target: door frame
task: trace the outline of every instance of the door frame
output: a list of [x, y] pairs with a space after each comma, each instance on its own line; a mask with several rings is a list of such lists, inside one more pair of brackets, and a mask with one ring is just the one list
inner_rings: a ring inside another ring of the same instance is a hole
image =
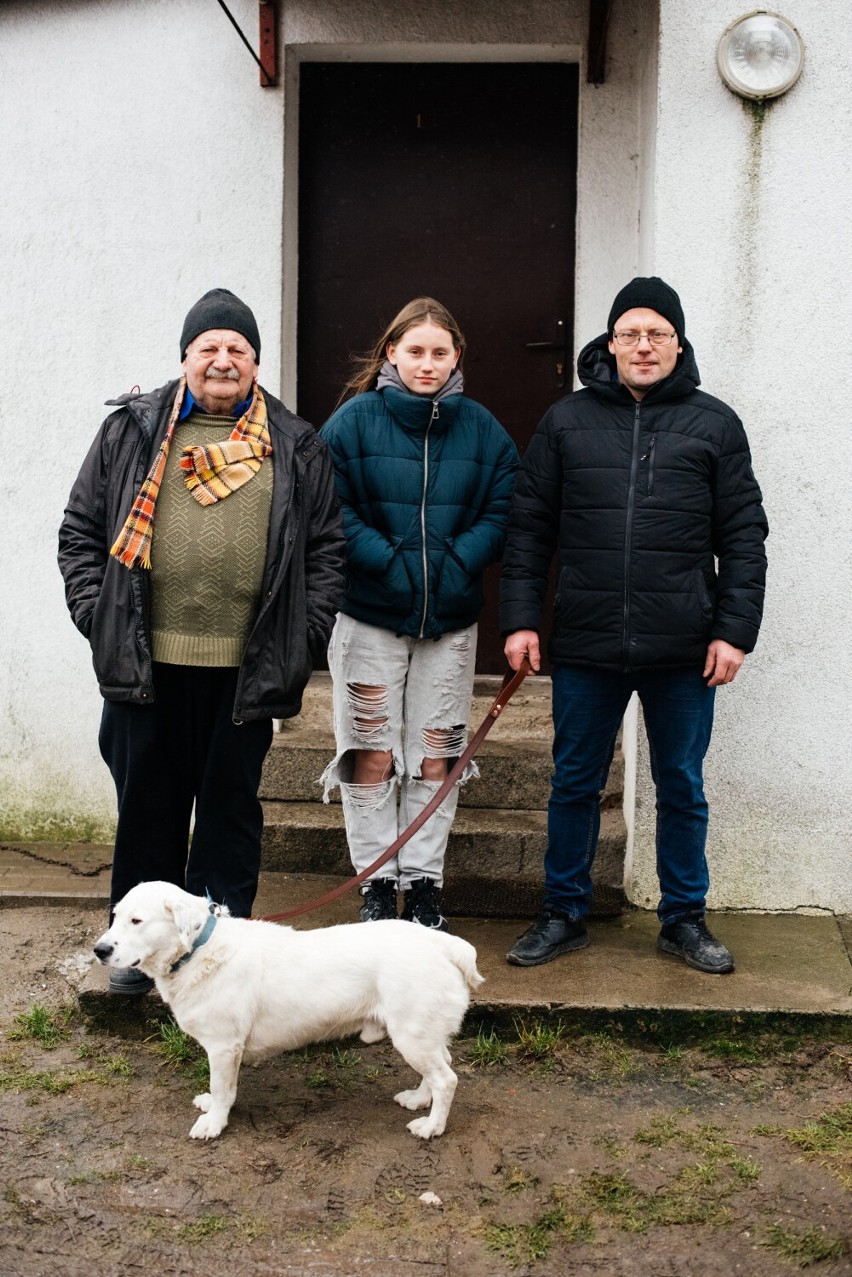
[[[510, 44], [368, 43], [364, 44], [311, 44], [286, 46], [284, 53], [284, 144], [282, 225], [285, 231], [281, 248], [282, 285], [281, 336], [281, 398], [294, 406], [298, 401], [298, 377], [297, 372], [299, 247], [298, 238], [300, 198], [299, 161], [300, 72], [302, 62], [406, 63], [428, 62], [443, 63], [557, 63], [580, 64], [584, 55], [581, 44]], [[575, 326], [577, 311], [577, 274], [575, 270], [574, 301]], [[579, 131], [578, 127], [578, 168], [579, 164]]]

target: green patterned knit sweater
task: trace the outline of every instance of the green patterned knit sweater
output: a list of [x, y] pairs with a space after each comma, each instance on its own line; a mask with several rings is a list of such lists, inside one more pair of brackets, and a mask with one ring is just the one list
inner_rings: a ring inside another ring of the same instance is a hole
[[151, 556], [151, 612], [152, 656], [155, 661], [171, 664], [216, 667], [239, 666], [256, 615], [266, 557], [273, 478], [272, 459], [266, 459], [251, 481], [212, 506], [201, 506], [186, 489], [179, 463], [183, 447], [217, 443], [229, 438], [235, 422], [230, 418], [192, 412], [187, 419], [176, 425], [155, 510]]

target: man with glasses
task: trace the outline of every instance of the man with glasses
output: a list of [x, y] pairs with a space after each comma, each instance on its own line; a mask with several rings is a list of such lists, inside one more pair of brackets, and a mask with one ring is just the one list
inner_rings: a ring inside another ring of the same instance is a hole
[[709, 878], [705, 853], [708, 812], [703, 786], [703, 762], [710, 740], [716, 687], [730, 683], [757, 640], [763, 605], [768, 528], [743, 426], [731, 407], [699, 390], [699, 375], [678, 294], [660, 278], [635, 278], [618, 293], [610, 312], [607, 332], [583, 349], [577, 367], [584, 388], [560, 400], [546, 413], [523, 458], [510, 517], [501, 588], [501, 624], [508, 663], [516, 670], [525, 657], [539, 670], [542, 615], [551, 558], [558, 554], [558, 575], [548, 653], [553, 666], [554, 770], [549, 808], [543, 912], [506, 955], [511, 965], [539, 965], [590, 943], [584, 921], [593, 891], [590, 872], [600, 825], [600, 792], [605, 784], [621, 719], [634, 690], [642, 704], [657, 798], [657, 863], [660, 885], [658, 949], [705, 973], [723, 974], [734, 970], [732, 953], [708, 931], [704, 917]]

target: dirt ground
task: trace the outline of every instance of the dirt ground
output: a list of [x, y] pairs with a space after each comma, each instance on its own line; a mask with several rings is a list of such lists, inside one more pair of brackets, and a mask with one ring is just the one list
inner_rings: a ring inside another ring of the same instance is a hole
[[118, 1035], [89, 1025], [75, 998], [102, 921], [99, 913], [56, 907], [0, 909], [0, 1094], [2, 1098], [0, 1274], [21, 1277], [111, 1277], [136, 1272], [167, 1277], [258, 1277], [262, 1274], [490, 1277], [513, 1273], [662, 1277], [770, 1276], [808, 1268], [821, 1275], [852, 1274], [852, 1023], [761, 1026], [686, 1023], [674, 1030], [655, 1025], [519, 1020], [495, 1033], [482, 1024], [456, 1043], [454, 1057], [460, 1081], [447, 1133], [429, 1144], [412, 1138], [391, 1095], [413, 1078], [387, 1043], [367, 1047], [354, 1040], [295, 1053], [243, 1071], [238, 1099], [223, 1137], [207, 1144], [188, 1140], [203, 1069], [191, 1044], [172, 1031], [155, 995], [134, 1003], [135, 1025]]

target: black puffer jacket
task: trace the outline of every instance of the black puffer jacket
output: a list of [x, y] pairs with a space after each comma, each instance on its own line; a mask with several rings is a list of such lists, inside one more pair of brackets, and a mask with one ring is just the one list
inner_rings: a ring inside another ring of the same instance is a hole
[[[300, 712], [302, 692], [315, 662], [325, 651], [343, 589], [343, 532], [330, 455], [312, 427], [290, 412], [265, 390], [274, 479], [266, 562], [259, 610], [241, 662], [233, 714], [235, 721], [292, 716]], [[106, 419], [94, 441], [71, 492], [59, 535], [59, 564], [65, 583], [67, 604], [76, 627], [88, 638], [102, 695], [108, 700], [150, 703], [154, 699], [149, 624], [149, 574], [142, 568], [127, 569], [108, 552], [124, 522], [165, 432], [179, 382], [174, 381], [150, 393], [108, 401], [120, 408]]]
[[615, 379], [615, 365], [604, 334], [584, 348], [577, 364], [585, 388], [560, 400], [545, 415], [525, 454], [516, 485], [503, 566], [500, 621], [503, 634], [522, 629], [540, 631], [549, 564], [558, 549], [558, 577], [549, 654], [554, 663], [623, 670], [703, 665], [709, 640], [719, 638], [749, 653], [755, 645], [762, 615], [766, 563], [764, 543], [768, 528], [743, 426], [729, 406], [697, 389], [700, 379], [691, 346], [687, 341], [674, 371], [637, 402]]

